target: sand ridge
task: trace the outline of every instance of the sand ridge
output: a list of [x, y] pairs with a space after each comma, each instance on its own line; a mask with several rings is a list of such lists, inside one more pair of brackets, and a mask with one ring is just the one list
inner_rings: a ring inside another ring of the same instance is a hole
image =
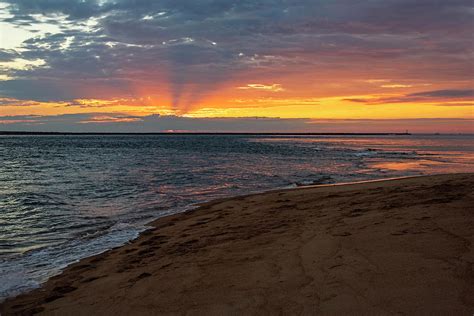
[[404, 314], [446, 314], [471, 315], [474, 311], [474, 252], [472, 244], [474, 237], [474, 176], [469, 174], [422, 177], [331, 187], [300, 188], [239, 197], [206, 203], [196, 210], [159, 219], [152, 223], [154, 227], [129, 244], [81, 261], [69, 267], [60, 275], [52, 278], [41, 288], [7, 301], [1, 307], [2, 315], [38, 313], [52, 315], [298, 315], [372, 314], [377, 315]]

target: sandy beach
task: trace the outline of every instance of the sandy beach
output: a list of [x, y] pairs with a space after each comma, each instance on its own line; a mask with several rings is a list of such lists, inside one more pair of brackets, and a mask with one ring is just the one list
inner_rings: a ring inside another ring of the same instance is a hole
[[51, 315], [342, 315], [429, 314], [472, 315], [474, 311], [474, 211], [474, 174], [459, 174], [410, 178], [348, 185], [301, 188], [271, 192], [210, 202], [192, 211], [159, 219], [152, 223], [153, 227], [129, 244], [81, 261], [68, 267], [62, 274], [52, 278], [41, 288], [2, 303], [1, 315], [41, 313]]

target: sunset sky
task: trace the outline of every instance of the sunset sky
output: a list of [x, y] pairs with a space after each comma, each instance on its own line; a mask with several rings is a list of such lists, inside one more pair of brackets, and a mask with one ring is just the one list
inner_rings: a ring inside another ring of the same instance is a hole
[[133, 132], [172, 131], [347, 132], [430, 132], [474, 133], [473, 51], [474, 9], [471, 0], [333, 0], [156, 0], [9, 0], [0, 2], [0, 130], [65, 131], [129, 131]]

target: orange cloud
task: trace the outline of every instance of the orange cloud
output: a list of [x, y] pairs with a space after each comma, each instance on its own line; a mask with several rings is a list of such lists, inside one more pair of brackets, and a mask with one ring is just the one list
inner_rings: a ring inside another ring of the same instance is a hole
[[258, 84], [252, 83], [254, 84], [248, 84], [245, 86], [238, 87], [238, 89], [244, 90], [248, 90], [250, 89], [266, 91], [273, 92], [278, 92], [285, 91], [285, 89], [280, 85], [282, 84], [274, 84], [268, 85], [262, 84]]

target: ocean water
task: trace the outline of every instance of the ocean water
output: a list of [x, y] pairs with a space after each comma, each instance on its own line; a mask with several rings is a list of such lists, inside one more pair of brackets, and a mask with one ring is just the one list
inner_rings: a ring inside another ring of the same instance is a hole
[[196, 203], [222, 197], [300, 185], [345, 182], [415, 175], [474, 171], [474, 136], [455, 135], [451, 136], [422, 135], [402, 136], [332, 136], [170, 135], [115, 136], [0, 136], [0, 299], [7, 297], [37, 286], [69, 264], [127, 242], [147, 227], [146, 223], [158, 217], [192, 208]]

